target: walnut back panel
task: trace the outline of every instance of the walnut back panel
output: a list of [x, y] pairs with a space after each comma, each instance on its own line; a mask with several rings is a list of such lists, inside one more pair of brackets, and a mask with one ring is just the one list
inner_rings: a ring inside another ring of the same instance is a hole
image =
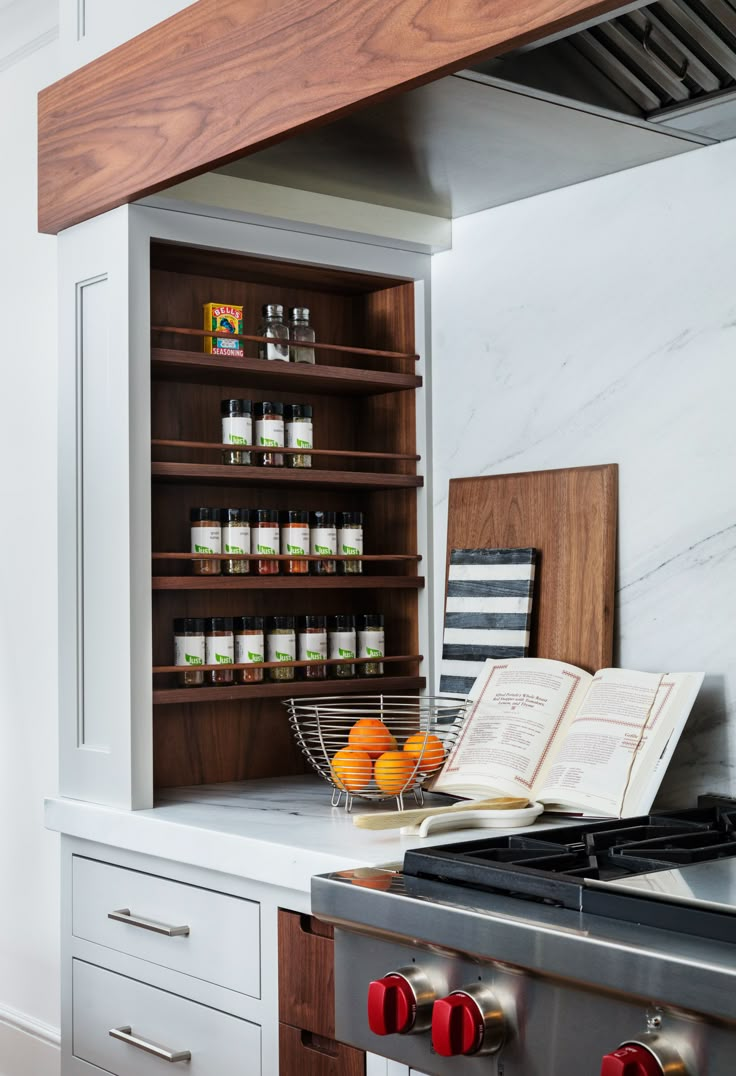
[[538, 550], [532, 624], [530, 655], [570, 662], [591, 672], [612, 664], [618, 476], [617, 464], [450, 480], [447, 553], [447, 572], [452, 548], [509, 548], [532, 547]]

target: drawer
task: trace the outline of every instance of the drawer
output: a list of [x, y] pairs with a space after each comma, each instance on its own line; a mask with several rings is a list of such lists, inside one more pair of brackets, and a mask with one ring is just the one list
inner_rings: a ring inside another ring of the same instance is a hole
[[329, 1039], [285, 1024], [279, 1024], [279, 1064], [280, 1076], [365, 1076], [366, 1066], [364, 1052]]
[[279, 909], [278, 920], [279, 1017], [280, 1021], [331, 1039], [335, 1033], [334, 996], [334, 944], [332, 927], [311, 916]]
[[[73, 862], [73, 932], [75, 936], [256, 998], [260, 997], [260, 908], [258, 903], [179, 882], [81, 857], [75, 856]], [[188, 927], [188, 932], [169, 935], [156, 931]], [[109, 915], [126, 912], [121, 921]]]
[[[261, 1076], [260, 1028], [256, 1025], [82, 961], [73, 960], [73, 1024], [72, 1047], [74, 1056], [118, 1076], [160, 1076], [180, 1070], [188, 1076]], [[122, 1029], [145, 1044], [166, 1051], [189, 1051], [191, 1057], [172, 1063], [173, 1059], [160, 1057], [110, 1035], [111, 1029]]]

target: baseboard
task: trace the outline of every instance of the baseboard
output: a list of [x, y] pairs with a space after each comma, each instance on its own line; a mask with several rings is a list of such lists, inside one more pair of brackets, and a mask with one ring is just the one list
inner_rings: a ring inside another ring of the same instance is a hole
[[0, 1005], [0, 1076], [59, 1076], [60, 1068], [60, 1034], [59, 1029], [9, 1007]]

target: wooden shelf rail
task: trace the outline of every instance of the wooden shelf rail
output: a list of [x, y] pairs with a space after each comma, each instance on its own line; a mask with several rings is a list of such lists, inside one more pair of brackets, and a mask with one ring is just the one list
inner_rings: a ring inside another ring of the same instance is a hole
[[[321, 351], [328, 351], [361, 355], [372, 357], [418, 361], [419, 357], [416, 353], [408, 353], [358, 347], [351, 345], [328, 344], [319, 342], [309, 343], [298, 341], [299, 348]], [[259, 343], [287, 343], [287, 341], [275, 341], [273, 337], [268, 337], [246, 334], [235, 334], [190, 328], [166, 326], [152, 326], [151, 331], [155, 333], [167, 333], [175, 335], [194, 336], [202, 338], [224, 338]], [[279, 362], [279, 360], [267, 360]]]
[[423, 576], [357, 574], [353, 575], [320, 575], [297, 574], [264, 576], [248, 574], [244, 575], [188, 576], [166, 575], [152, 577], [152, 591], [196, 591], [275, 590], [400, 590], [423, 589], [426, 581]]
[[[163, 447], [181, 449], [196, 449], [216, 451], [238, 451], [262, 454], [276, 452], [283, 455], [301, 455], [368, 459], [391, 461], [405, 461], [416, 462], [421, 460], [421, 456], [417, 454], [376, 452], [310, 448], [293, 448], [253, 445], [155, 438], [151, 440], [152, 447]], [[228, 466], [250, 466], [247, 464], [228, 464]]]
[[419, 663], [424, 660], [423, 655], [391, 655], [378, 659], [374, 657], [366, 658], [344, 659], [309, 660], [288, 662], [268, 662], [239, 664], [235, 663], [226, 665], [218, 664], [205, 664], [193, 666], [170, 665], [162, 666], [154, 666], [152, 670], [154, 676], [175, 673], [180, 673], [187, 670], [203, 671], [230, 670], [288, 668], [299, 668], [317, 666], [332, 667], [340, 665], [349, 665], [358, 666], [379, 662], [387, 664], [404, 662]]
[[161, 481], [227, 485], [337, 487], [348, 489], [378, 489], [415, 488], [423, 486], [425, 480], [419, 475], [357, 471], [328, 470], [313, 468], [297, 468], [242, 466], [223, 464], [153, 461], [151, 465], [152, 479]]

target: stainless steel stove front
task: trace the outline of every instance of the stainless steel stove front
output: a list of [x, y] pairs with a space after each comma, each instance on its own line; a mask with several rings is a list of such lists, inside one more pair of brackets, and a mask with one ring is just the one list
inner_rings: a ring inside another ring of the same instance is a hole
[[[711, 1021], [703, 1013], [657, 1006], [657, 998], [632, 997], [598, 990], [569, 979], [538, 974], [531, 968], [521, 968], [486, 960], [479, 962], [445, 948], [386, 940], [350, 929], [336, 929], [335, 978], [337, 1038], [396, 1061], [433, 1076], [599, 1076], [603, 1057], [625, 1042], [646, 1042], [668, 1059], [663, 1069], [669, 1076], [733, 1076], [736, 1059], [736, 1024]], [[398, 968], [416, 966], [430, 980], [438, 998], [466, 987], [484, 986], [498, 999], [505, 1023], [503, 1046], [495, 1053], [476, 1056], [441, 1057], [433, 1050], [430, 1031], [425, 1029], [414, 1034], [375, 1035], [369, 1028], [366, 1001], [370, 982]]]

